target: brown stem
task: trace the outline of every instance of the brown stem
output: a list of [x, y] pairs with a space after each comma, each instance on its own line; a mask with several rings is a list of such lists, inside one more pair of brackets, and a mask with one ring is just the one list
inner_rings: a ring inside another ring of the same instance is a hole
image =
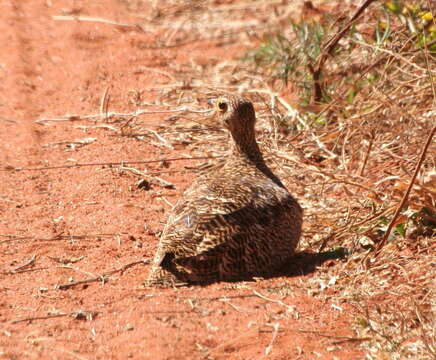
[[143, 161], [130, 161], [114, 162], [92, 163], [82, 163], [67, 165], [50, 166], [46, 167], [28, 168], [15, 168], [11, 166], [8, 166], [4, 168], [0, 168], [0, 172], [7, 171], [41, 171], [57, 169], [72, 168], [80, 167], [101, 166], [118, 166], [134, 164], [145, 164], [163, 162], [189, 160], [195, 160], [208, 159], [221, 158], [221, 156], [200, 156], [198, 157], [188, 157], [170, 158], [166, 158], [154, 159]]
[[312, 73], [314, 84], [313, 102], [320, 102], [322, 98], [322, 94], [320, 80], [323, 69], [324, 64], [327, 59], [331, 54], [336, 47], [341, 38], [342, 38], [351, 27], [355, 21], [374, 0], [366, 0], [357, 10], [345, 26], [334, 35], [327, 43], [324, 47], [322, 52], [318, 60], [317, 67], [310, 69]]
[[375, 257], [378, 256], [381, 250], [387, 241], [388, 238], [397, 219], [407, 200], [413, 186], [415, 180], [423, 162], [425, 158], [426, 153], [436, 130], [436, 126], [434, 126], [427, 139], [426, 143], [423, 148], [418, 162], [411, 180], [406, 192], [397, 208], [395, 213], [381, 242], [378, 244], [376, 252]]
[[373, 144], [375, 136], [375, 135], [374, 131], [371, 131], [368, 147], [365, 156], [361, 169], [359, 173], [359, 176], [363, 176], [365, 170]]

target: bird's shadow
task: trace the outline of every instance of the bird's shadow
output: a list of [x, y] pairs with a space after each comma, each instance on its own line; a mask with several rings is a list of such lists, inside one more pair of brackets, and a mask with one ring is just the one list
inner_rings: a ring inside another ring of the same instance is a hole
[[261, 276], [265, 279], [269, 279], [279, 277], [291, 277], [305, 275], [315, 272], [317, 267], [321, 265], [325, 262], [329, 260], [336, 259], [343, 259], [346, 255], [341, 247], [339, 249], [317, 253], [306, 251], [299, 252], [294, 255], [289, 261], [279, 268], [273, 272], [269, 274]]
[[[292, 277], [306, 275], [315, 272], [317, 267], [329, 260], [336, 259], [344, 259], [347, 254], [345, 249], [340, 247], [336, 249], [328, 251], [316, 253], [307, 251], [298, 252], [286, 263], [272, 272], [255, 274], [248, 278], [241, 278], [226, 280], [225, 281], [230, 283], [244, 281], [253, 281], [257, 278], [268, 279], [283, 277]], [[215, 282], [213, 282], [200, 284], [203, 285], [207, 285]]]
[[222, 281], [232, 283], [243, 281], [254, 281], [259, 278], [266, 279], [270, 279], [282, 277], [291, 277], [300, 276], [315, 272], [316, 268], [326, 261], [334, 259], [342, 259], [346, 257], [346, 250], [343, 248], [338, 248], [334, 250], [316, 253], [305, 251], [296, 253], [289, 261], [279, 268], [266, 274], [264, 273], [254, 274], [249, 277], [242, 277], [238, 278], [212, 281], [188, 282], [180, 281], [173, 285], [177, 287], [181, 287], [195, 285], [205, 286]]

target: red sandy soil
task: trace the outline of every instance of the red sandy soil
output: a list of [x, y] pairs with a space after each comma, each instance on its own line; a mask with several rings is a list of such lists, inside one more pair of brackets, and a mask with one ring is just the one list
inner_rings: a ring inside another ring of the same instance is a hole
[[[305, 258], [296, 263], [293, 275], [240, 283], [220, 283], [208, 286], [171, 289], [145, 289], [142, 284], [148, 273], [149, 265], [140, 263], [108, 276], [107, 281], [96, 281], [61, 290], [56, 285], [95, 277], [133, 262], [152, 257], [170, 205], [162, 197], [173, 204], [191, 180], [189, 175], [171, 174], [163, 176], [175, 185], [175, 189], [153, 187], [148, 191], [136, 187], [138, 177], [115, 166], [89, 166], [37, 171], [0, 171], [0, 359], [353, 359], [364, 358], [358, 342], [348, 341], [346, 337], [353, 337], [353, 312], [345, 303], [338, 306], [308, 294], [304, 284], [321, 270], [313, 264], [308, 269]], [[165, 83], [169, 79], [161, 72], [169, 61], [188, 62], [190, 57], [230, 57], [239, 50], [238, 44], [219, 45], [198, 43], [167, 49], [148, 50], [137, 46], [152, 36], [137, 29], [84, 21], [54, 21], [52, 16], [80, 12], [81, 15], [102, 17], [133, 25], [138, 19], [122, 0], [56, 1], [7, 0], [0, 3], [0, 169], [38, 167], [80, 163], [129, 161], [176, 157], [190, 152], [182, 148], [176, 151], [159, 148], [147, 143], [118, 136], [102, 127], [85, 131], [75, 126], [93, 124], [88, 121], [69, 121], [38, 124], [35, 119], [73, 114], [99, 114], [102, 95], [108, 87], [111, 111], [131, 112], [136, 109], [129, 101], [128, 91]], [[64, 142], [94, 136], [95, 141], [83, 146], [67, 146]], [[163, 116], [153, 115], [144, 118], [150, 128], [162, 122]], [[153, 101], [157, 94], [144, 90], [142, 101]], [[169, 162], [169, 169], [175, 169], [190, 162]], [[160, 170], [163, 163], [147, 164], [147, 170]], [[152, 71], [137, 71], [144, 65]]]

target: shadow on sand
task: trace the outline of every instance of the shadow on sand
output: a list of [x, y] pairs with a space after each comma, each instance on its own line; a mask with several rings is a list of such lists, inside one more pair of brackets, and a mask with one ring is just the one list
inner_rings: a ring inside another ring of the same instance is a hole
[[304, 251], [296, 253], [290, 260], [289, 262], [271, 273], [265, 274], [257, 274], [250, 277], [243, 277], [218, 281], [190, 282], [189, 283], [180, 281], [172, 286], [180, 287], [195, 285], [205, 286], [222, 281], [224, 282], [233, 283], [243, 281], [254, 281], [255, 278], [271, 279], [281, 277], [289, 277], [300, 276], [315, 272], [317, 267], [325, 262], [325, 261], [333, 259], [343, 259], [346, 255], [346, 250], [343, 248], [339, 248], [329, 251], [317, 253]]
[[277, 277], [291, 277], [304, 275], [309, 274], [315, 272], [317, 267], [321, 265], [326, 261], [334, 259], [343, 259], [345, 255], [344, 249], [340, 248], [336, 250], [322, 252], [318, 253], [309, 252], [305, 251], [296, 253], [294, 257], [286, 264], [269, 275], [263, 276], [265, 279], [269, 279]]

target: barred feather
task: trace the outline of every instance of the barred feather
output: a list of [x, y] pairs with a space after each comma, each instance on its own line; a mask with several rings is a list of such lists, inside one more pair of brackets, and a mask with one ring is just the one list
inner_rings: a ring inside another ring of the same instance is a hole
[[231, 95], [216, 101], [217, 111], [224, 127], [230, 131], [233, 140], [231, 152], [223, 166], [217, 167], [199, 178], [187, 189], [172, 211], [162, 234], [148, 280], [149, 284], [169, 285], [179, 283], [208, 283], [218, 281], [245, 279], [269, 273], [291, 258], [300, 239], [302, 220], [302, 210], [298, 203], [289, 193], [280, 181], [266, 165], [255, 139], [255, 115], [252, 103], [238, 96]]

